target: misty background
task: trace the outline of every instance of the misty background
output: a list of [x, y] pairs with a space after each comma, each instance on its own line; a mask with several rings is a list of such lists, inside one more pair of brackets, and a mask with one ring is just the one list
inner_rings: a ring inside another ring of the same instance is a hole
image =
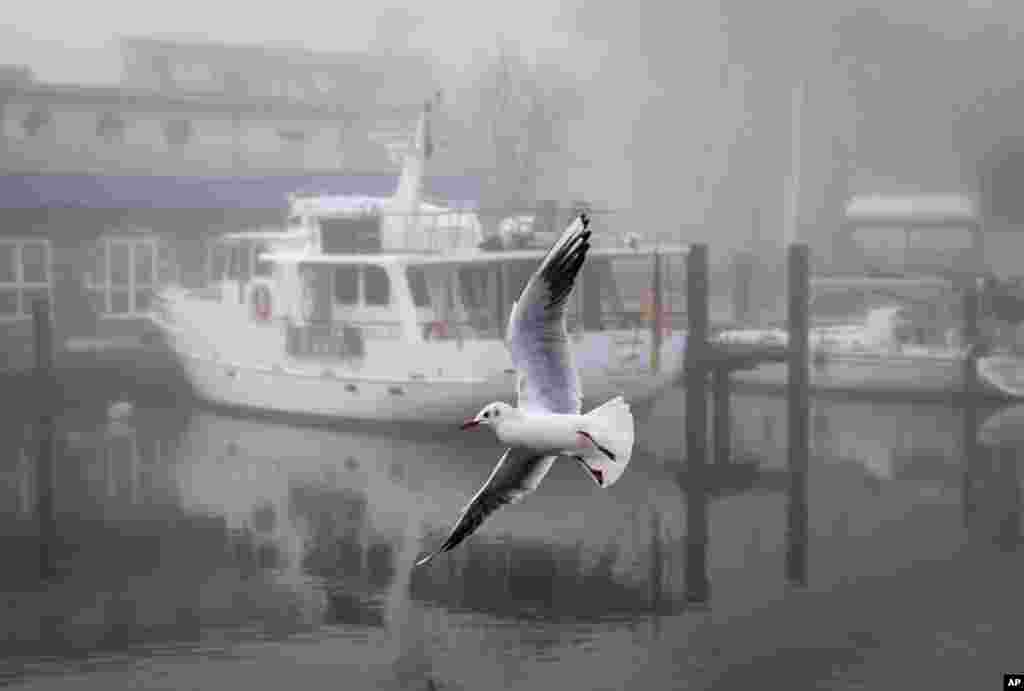
[[[1017, 99], [1018, 36], [1024, 9], [1015, 2], [913, 1], [876, 3], [785, 1], [767, 4], [728, 0], [645, 6], [590, 1], [490, 3], [442, 1], [368, 8], [365, 4], [299, 0], [286, 6], [185, 1], [169, 5], [109, 1], [78, 5], [43, 1], [10, 6], [0, 31], [0, 63], [29, 65], [40, 82], [116, 85], [123, 75], [118, 37], [139, 36], [298, 47], [315, 51], [420, 55], [444, 92], [443, 167], [485, 170], [495, 167], [481, 141], [481, 86], [499, 55], [507, 55], [542, 95], [551, 125], [534, 164], [536, 197], [585, 198], [600, 206], [631, 210], [629, 219], [654, 235], [697, 241], [714, 239], [716, 255], [744, 246], [778, 245], [790, 168], [792, 88], [806, 80], [801, 157], [800, 234], [826, 262], [842, 239], [837, 232], [842, 203], [854, 192], [977, 192], [979, 163], [1005, 138]], [[425, 94], [408, 94], [411, 103]]]

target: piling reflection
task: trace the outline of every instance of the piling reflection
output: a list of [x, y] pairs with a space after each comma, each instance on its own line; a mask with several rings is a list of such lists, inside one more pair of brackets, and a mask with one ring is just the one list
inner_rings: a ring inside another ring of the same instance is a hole
[[1015, 405], [994, 412], [982, 420], [977, 436], [978, 445], [976, 453], [978, 457], [971, 465], [967, 483], [968, 508], [965, 513], [968, 530], [973, 540], [995, 544], [1001, 551], [1011, 552], [1021, 545], [1022, 496], [1019, 463], [1024, 454], [1024, 405]]

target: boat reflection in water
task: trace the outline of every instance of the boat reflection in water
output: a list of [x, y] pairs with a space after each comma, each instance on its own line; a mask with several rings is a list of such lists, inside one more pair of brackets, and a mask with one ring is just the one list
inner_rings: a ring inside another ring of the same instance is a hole
[[[445, 535], [451, 520], [490, 471], [500, 451], [489, 440], [469, 438], [462, 446], [319, 428], [301, 428], [201, 412], [190, 420], [177, 471], [179, 493], [188, 512], [213, 512], [225, 517], [229, 529], [259, 544], [257, 549], [277, 556], [269, 577], [304, 588], [320, 629], [373, 643], [373, 651], [359, 651], [359, 660], [401, 680], [431, 678], [439, 649], [458, 650], [474, 638], [474, 644], [520, 631], [511, 655], [542, 656], [557, 646], [586, 644], [595, 634], [584, 621], [640, 618], [682, 610], [682, 538], [664, 514], [681, 515], [679, 492], [667, 481], [655, 492], [650, 475], [662, 472], [657, 466], [639, 472], [621, 493], [600, 492], [571, 464], [554, 469], [527, 509], [509, 510], [487, 522], [470, 540], [429, 567], [413, 570], [414, 561]], [[557, 623], [555, 627], [522, 623], [527, 618]]]
[[[671, 557], [660, 515], [669, 507], [678, 514], [679, 497], [670, 484], [635, 510], [631, 497], [591, 490], [578, 468], [568, 466], [550, 474], [543, 493], [531, 498], [529, 510], [508, 511], [490, 520], [467, 543], [431, 567], [412, 570], [413, 562], [448, 531], [450, 522], [490, 470], [502, 450], [483, 441], [458, 448], [422, 439], [413, 441], [319, 428], [299, 428], [203, 413], [191, 418], [177, 473], [179, 491], [187, 511], [220, 513], [233, 533], [250, 535], [281, 560], [280, 566], [296, 568], [325, 584], [331, 616], [341, 616], [398, 589], [407, 589], [413, 599], [500, 615], [591, 616], [673, 610], [673, 583], [651, 582], [651, 575], [678, 571], [660, 563]], [[645, 488], [636, 482], [632, 493]]]

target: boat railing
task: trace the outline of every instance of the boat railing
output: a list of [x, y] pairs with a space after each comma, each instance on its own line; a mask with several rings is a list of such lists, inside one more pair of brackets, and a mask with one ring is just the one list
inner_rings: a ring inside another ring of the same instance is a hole
[[[421, 251], [442, 252], [481, 244], [490, 232], [497, 232], [509, 247], [520, 247], [523, 242], [545, 250], [579, 211], [571, 208], [543, 209], [536, 207], [508, 208], [492, 208], [457, 204], [438, 209], [410, 213], [380, 212], [382, 216], [397, 220], [403, 246]], [[588, 209], [596, 243], [600, 246], [628, 246], [630, 238], [637, 235], [632, 230], [643, 225], [625, 209]]]

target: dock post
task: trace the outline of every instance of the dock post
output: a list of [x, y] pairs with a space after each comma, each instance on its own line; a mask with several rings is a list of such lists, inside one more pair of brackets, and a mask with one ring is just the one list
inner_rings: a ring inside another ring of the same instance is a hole
[[39, 575], [42, 580], [50, 580], [55, 574], [55, 557], [56, 533], [54, 496], [56, 439], [54, 414], [55, 394], [53, 325], [48, 300], [38, 300], [33, 303], [33, 315], [35, 358], [35, 380], [37, 412], [36, 438], [37, 446], [36, 464], [37, 516], [39, 531]]
[[685, 363], [685, 405], [686, 459], [689, 490], [686, 501], [687, 532], [686, 539], [685, 590], [688, 603], [705, 603], [709, 596], [709, 585], [707, 577], [707, 553], [708, 531], [707, 502], [707, 377], [709, 324], [708, 265], [708, 253], [706, 244], [692, 244], [687, 257], [687, 316], [688, 324]]
[[787, 509], [787, 532], [786, 579], [792, 585], [807, 586], [807, 544], [808, 540], [807, 481], [809, 454], [809, 249], [806, 244], [794, 244], [789, 247], [788, 266], [788, 324], [789, 352], [787, 392], [788, 420], [788, 462], [790, 479], [789, 498]]
[[740, 324], [746, 324], [750, 321], [753, 271], [753, 261], [748, 252], [742, 251], [736, 254], [734, 261], [733, 314], [734, 320]]
[[652, 293], [651, 346], [650, 367], [652, 374], [658, 374], [660, 367], [660, 353], [662, 342], [662, 328], [663, 302], [661, 268], [661, 256], [656, 250], [653, 255], [652, 284]]
[[498, 331], [499, 335], [503, 335], [502, 325], [506, 324], [510, 311], [510, 306], [511, 302], [509, 294], [509, 286], [510, 282], [509, 271], [509, 266], [505, 261], [498, 264], [496, 288], [498, 312], [497, 317]]
[[731, 437], [732, 433], [730, 395], [730, 374], [728, 368], [719, 366], [715, 368], [712, 373], [714, 410], [713, 424], [714, 456], [716, 465], [721, 466], [729, 463], [731, 459]]
[[977, 401], [978, 397], [977, 374], [977, 349], [979, 342], [979, 296], [976, 281], [971, 279], [965, 287], [963, 298], [964, 323], [963, 328], [963, 343], [966, 351], [962, 364], [962, 382], [963, 462], [963, 521], [966, 528], [974, 509], [971, 482], [973, 466], [972, 462], [977, 456], [979, 451]]

